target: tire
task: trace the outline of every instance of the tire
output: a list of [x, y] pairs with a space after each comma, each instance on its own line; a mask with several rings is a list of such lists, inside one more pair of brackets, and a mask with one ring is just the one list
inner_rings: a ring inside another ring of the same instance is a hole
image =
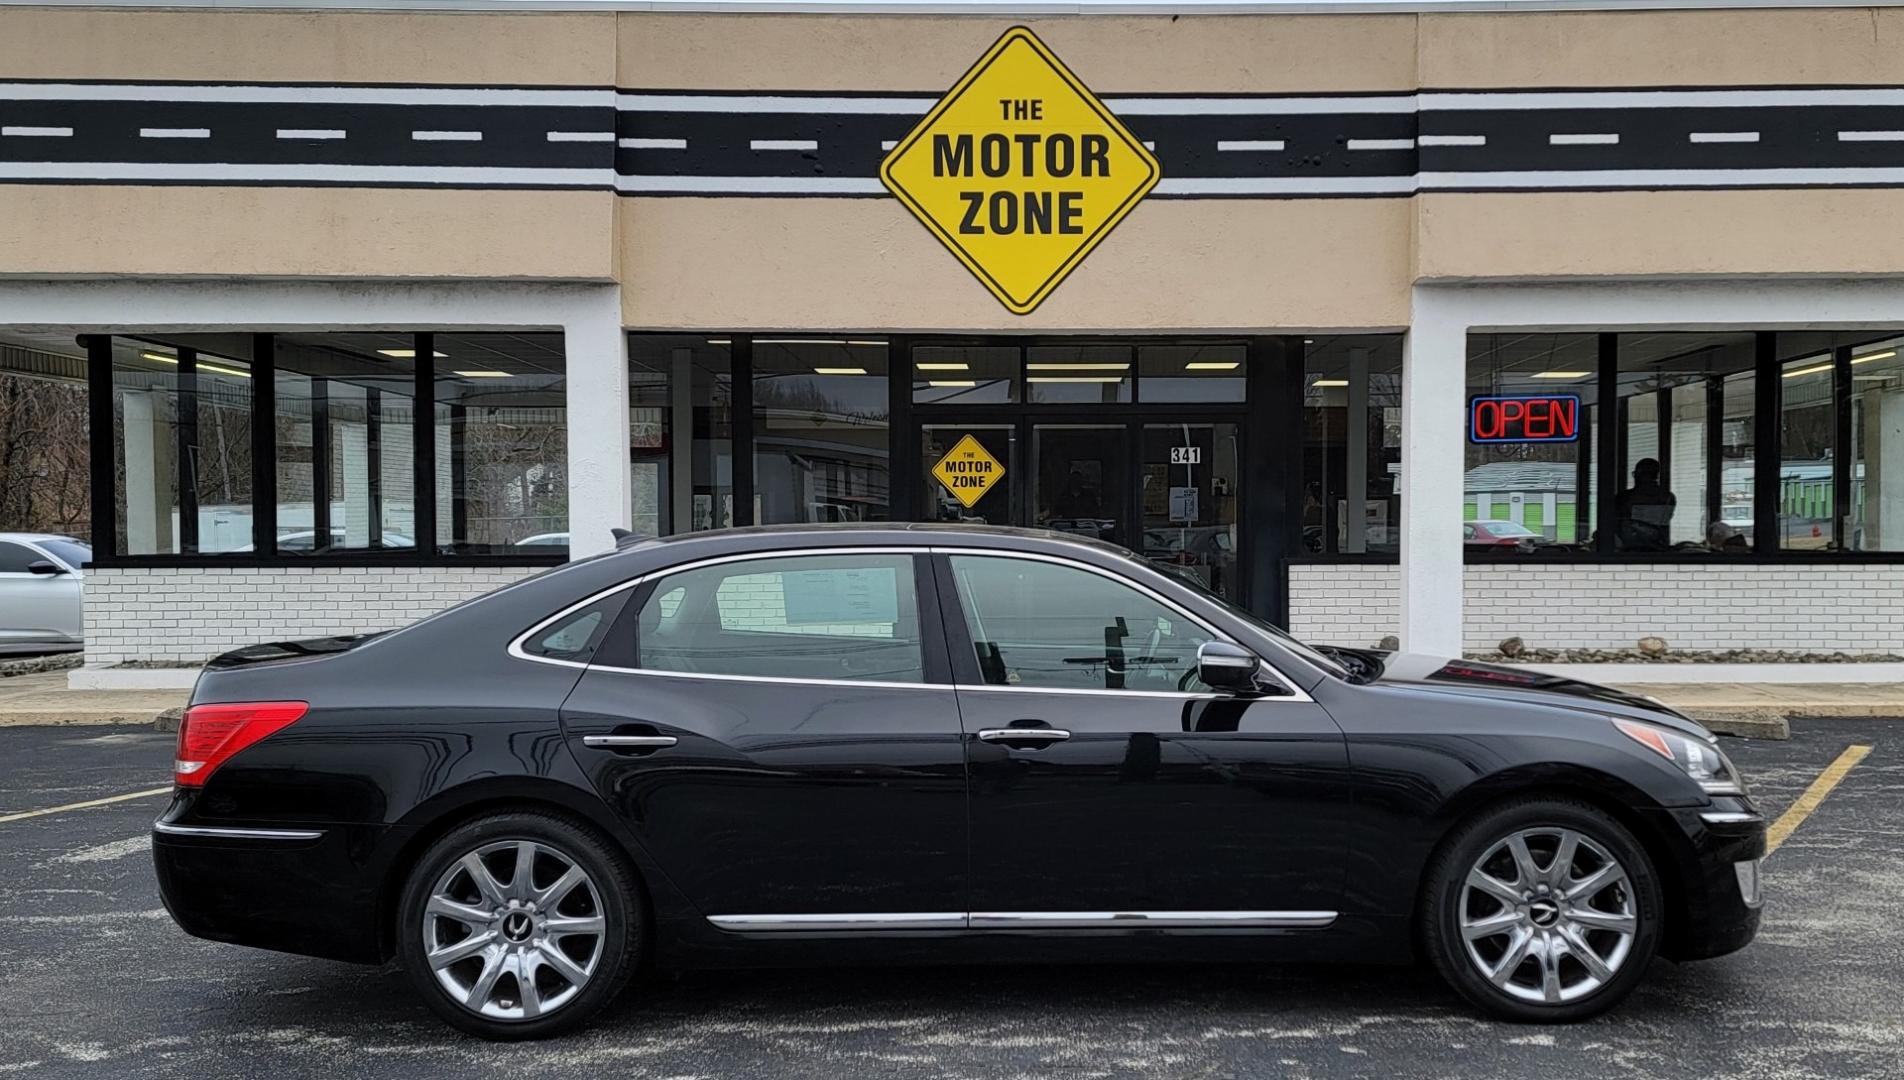
[[[620, 992], [635, 967], [647, 922], [638, 878], [625, 856], [598, 832], [548, 812], [511, 812], [485, 815], [457, 827], [428, 847], [406, 881], [397, 908], [398, 961], [425, 1002], [452, 1026], [487, 1039], [505, 1041], [544, 1038], [572, 1030], [588, 1022]], [[532, 868], [526, 883], [516, 871], [526, 851]], [[477, 881], [479, 863], [488, 880]]]
[[[1634, 989], [1657, 952], [1665, 913], [1658, 876], [1642, 845], [1613, 817], [1587, 803], [1561, 798], [1521, 798], [1486, 810], [1457, 827], [1443, 842], [1427, 868], [1418, 928], [1424, 951], [1442, 978], [1467, 1001], [1495, 1017], [1520, 1022], [1563, 1023], [1587, 1019], [1614, 1007]], [[1572, 853], [1567, 866], [1558, 865], [1564, 850]]]

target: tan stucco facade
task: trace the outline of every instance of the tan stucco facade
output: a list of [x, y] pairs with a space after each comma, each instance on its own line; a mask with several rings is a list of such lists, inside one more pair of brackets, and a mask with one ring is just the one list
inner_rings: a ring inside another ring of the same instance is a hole
[[[1662, 190], [1388, 194], [1377, 197], [1162, 198], [1144, 202], [1037, 312], [1023, 318], [1006, 312], [891, 198], [653, 198], [596, 190], [470, 190], [446, 187], [141, 186], [136, 183], [0, 183], [0, 275], [620, 281], [627, 324], [647, 328], [833, 328], [947, 330], [1233, 330], [1395, 328], [1410, 324], [1410, 290], [1416, 282], [1898, 274], [1904, 261], [1873, 229], [1904, 214], [1904, 189]], [[0, 8], [0, 79], [309, 83], [697, 91], [938, 93], [1013, 21], [988, 17], [599, 13], [240, 12]], [[1055, 18], [1026, 21], [1088, 84], [1104, 95], [1366, 95], [1466, 89], [1903, 85], [1904, 9], [1723, 10], [1719, 11]]]

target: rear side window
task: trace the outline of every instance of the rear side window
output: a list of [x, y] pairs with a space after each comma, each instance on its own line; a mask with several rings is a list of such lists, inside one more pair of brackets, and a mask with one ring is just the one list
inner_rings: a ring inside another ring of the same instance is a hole
[[756, 559], [711, 565], [667, 576], [658, 583], [639, 614], [639, 667], [655, 671], [759, 677], [924, 682], [912, 557], [906, 554], [845, 554]]
[[539, 631], [523, 642], [522, 650], [530, 655], [586, 663], [601, 643], [607, 632], [614, 614], [626, 598], [618, 595], [605, 598], [571, 613]]

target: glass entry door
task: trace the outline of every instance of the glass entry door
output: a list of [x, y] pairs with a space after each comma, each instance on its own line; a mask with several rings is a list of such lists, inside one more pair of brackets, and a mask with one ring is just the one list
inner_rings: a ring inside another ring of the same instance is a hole
[[1032, 424], [1032, 492], [1031, 525], [1132, 547], [1128, 516], [1127, 425]]
[[[1024, 519], [1016, 504], [1015, 494], [1020, 490], [1021, 473], [1018, 452], [1017, 425], [1010, 423], [973, 424], [929, 423], [921, 426], [922, 498], [920, 502], [922, 520], [979, 523], [1001, 525], [1023, 525]], [[1003, 468], [1003, 475], [987, 485], [983, 493], [969, 507], [935, 476], [935, 466], [968, 435]]]
[[1166, 570], [1190, 578], [1226, 599], [1241, 601], [1237, 564], [1240, 487], [1240, 455], [1235, 422], [1147, 424], [1142, 428], [1139, 490], [1142, 525], [1141, 543], [1133, 549]]

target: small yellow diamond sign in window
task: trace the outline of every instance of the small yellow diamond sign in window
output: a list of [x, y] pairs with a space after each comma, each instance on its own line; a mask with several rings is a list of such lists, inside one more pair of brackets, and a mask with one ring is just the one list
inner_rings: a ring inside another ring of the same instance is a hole
[[1160, 180], [1160, 167], [1154, 155], [1025, 27], [1009, 29], [885, 158], [880, 172], [883, 182], [1008, 309], [1020, 315], [1032, 312]]
[[970, 509], [991, 490], [1005, 475], [1004, 466], [971, 435], [966, 433], [932, 468], [932, 474], [965, 508]]

